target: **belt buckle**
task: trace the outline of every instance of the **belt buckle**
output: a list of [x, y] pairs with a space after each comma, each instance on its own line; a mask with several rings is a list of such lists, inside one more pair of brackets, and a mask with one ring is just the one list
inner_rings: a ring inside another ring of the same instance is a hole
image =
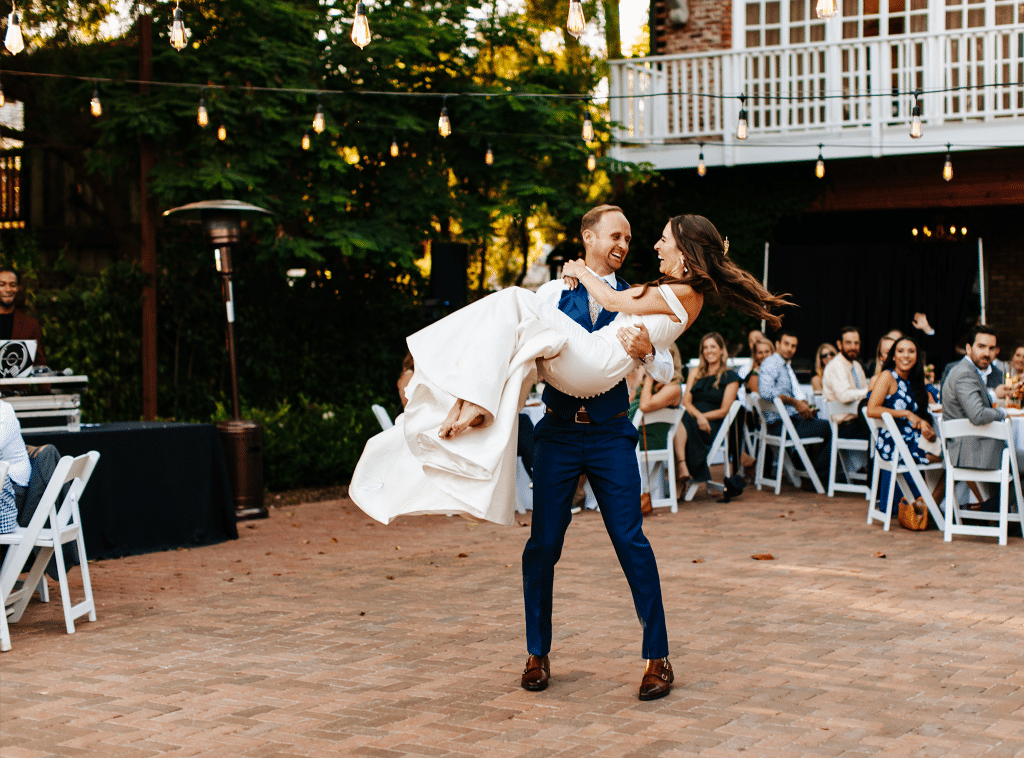
[[[582, 408], [575, 413], [575, 423], [586, 424], [592, 423], [585, 409]], [[585, 416], [586, 418], [581, 418], [581, 415]]]

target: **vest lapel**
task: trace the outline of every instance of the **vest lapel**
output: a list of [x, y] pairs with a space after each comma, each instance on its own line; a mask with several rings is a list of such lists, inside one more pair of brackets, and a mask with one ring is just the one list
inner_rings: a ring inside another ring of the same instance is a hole
[[593, 327], [590, 319], [588, 295], [586, 289], [581, 285], [574, 290], [564, 289], [561, 295], [558, 308], [588, 331], [592, 331]]

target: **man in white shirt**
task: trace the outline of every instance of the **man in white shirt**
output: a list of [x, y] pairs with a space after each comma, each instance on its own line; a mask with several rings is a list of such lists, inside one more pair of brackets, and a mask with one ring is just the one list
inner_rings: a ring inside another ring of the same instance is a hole
[[[859, 329], [853, 325], [841, 329], [841, 339], [836, 343], [840, 353], [826, 365], [822, 380], [823, 395], [827, 401], [846, 404], [859, 403], [867, 397], [869, 391], [865, 371], [857, 359], [860, 353], [861, 341]], [[832, 419], [837, 425], [839, 437], [851, 439], [869, 439], [871, 433], [859, 412], [832, 415]]]

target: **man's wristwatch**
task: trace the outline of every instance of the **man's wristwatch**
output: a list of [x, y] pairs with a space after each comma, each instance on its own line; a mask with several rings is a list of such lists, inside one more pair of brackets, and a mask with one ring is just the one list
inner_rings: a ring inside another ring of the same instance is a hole
[[655, 353], [652, 351], [647, 354], [640, 359], [642, 364], [645, 366], [651, 365], [654, 361], [655, 357]]

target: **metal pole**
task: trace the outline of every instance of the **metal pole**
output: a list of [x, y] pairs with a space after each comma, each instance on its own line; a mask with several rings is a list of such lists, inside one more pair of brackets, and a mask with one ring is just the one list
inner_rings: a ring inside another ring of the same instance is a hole
[[[769, 243], [765, 241], [764, 250], [763, 277], [763, 285], [767, 290], [768, 282], [769, 254]], [[764, 334], [766, 327], [766, 321], [762, 318], [760, 325], [760, 331]]]
[[222, 278], [222, 295], [225, 307], [226, 319], [226, 338], [229, 361], [232, 405], [232, 417], [234, 421], [240, 421], [240, 410], [235, 343], [233, 324], [235, 319], [234, 314], [231, 259], [230, 246], [221, 246], [217, 251]]
[[[140, 141], [140, 166], [141, 236], [140, 267], [145, 278], [142, 290], [142, 318], [141, 351], [142, 373], [142, 406], [143, 418], [148, 421], [155, 420], [157, 413], [157, 304], [156, 280], [157, 264], [155, 227], [156, 223], [156, 209], [149, 191], [148, 178], [155, 162], [152, 140], [143, 137]], [[140, 16], [138, 20], [139, 38], [139, 67], [140, 93], [146, 93], [149, 89], [147, 82], [152, 79], [152, 18], [149, 14]]]
[[984, 266], [983, 247], [982, 239], [978, 237], [978, 268], [979, 282], [980, 304], [981, 313], [980, 318], [981, 325], [986, 325], [986, 299], [985, 276]]

